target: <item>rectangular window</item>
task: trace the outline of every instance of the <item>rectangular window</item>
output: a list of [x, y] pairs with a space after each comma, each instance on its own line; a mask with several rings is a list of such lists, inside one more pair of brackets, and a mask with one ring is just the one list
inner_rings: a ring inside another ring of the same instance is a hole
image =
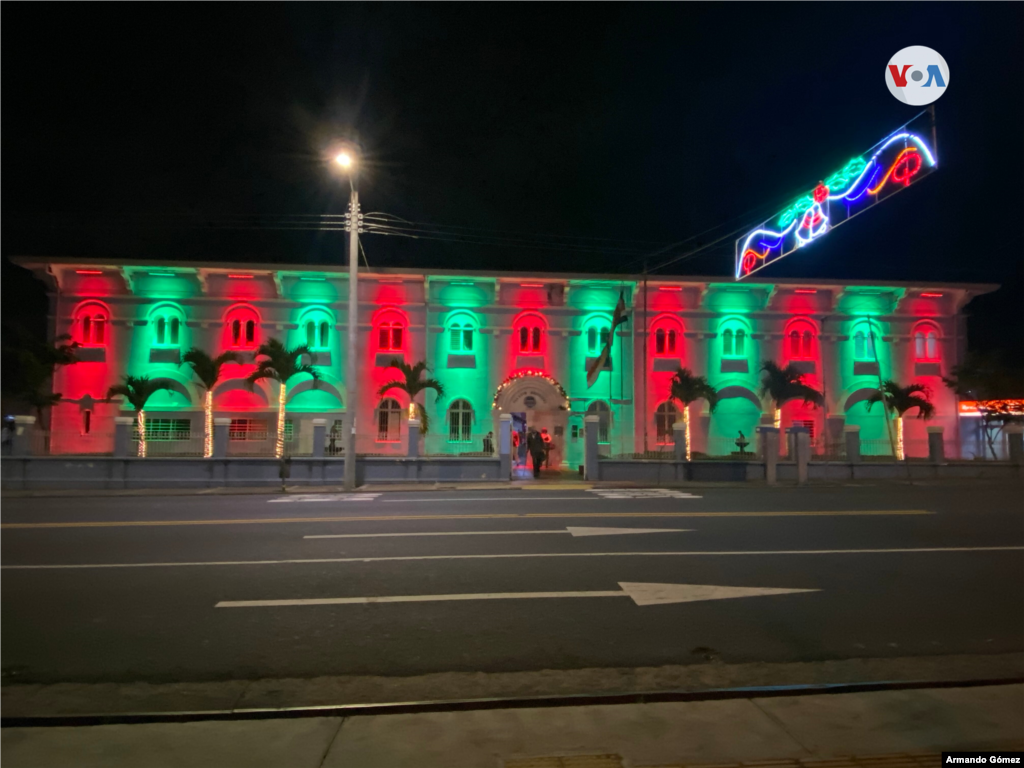
[[91, 427], [91, 420], [92, 410], [84, 410], [82, 413], [82, 434], [89, 434]]
[[401, 438], [400, 426], [401, 420], [401, 410], [397, 409], [381, 408], [378, 412], [378, 429], [377, 442], [391, 442], [395, 443], [400, 442]]
[[[228, 437], [230, 441], [262, 441], [272, 438], [276, 427], [276, 420], [272, 421], [264, 419], [239, 418], [231, 420]], [[285, 442], [291, 442], [294, 438], [294, 422], [290, 419], [285, 420]]]
[[[154, 442], [162, 441], [189, 440], [191, 436], [191, 419], [158, 418], [146, 419], [145, 428], [147, 441]], [[138, 441], [139, 437], [137, 423], [133, 429], [133, 440]]]
[[472, 413], [468, 411], [456, 411], [452, 410], [449, 416], [449, 442], [470, 442], [472, 438]]
[[791, 426], [808, 428], [810, 440], [814, 441], [816, 431], [815, 426], [816, 422], [813, 420], [794, 420]]
[[452, 328], [450, 331], [450, 349], [457, 352], [462, 350], [462, 331], [457, 328]]
[[105, 319], [102, 317], [96, 317], [94, 324], [94, 343], [99, 344], [103, 344], [105, 339]]
[[268, 439], [268, 424], [267, 420], [261, 419], [240, 418], [236, 419], [232, 419], [229, 428], [229, 441], [259, 441]]
[[462, 333], [463, 351], [472, 351], [473, 347], [473, 333], [472, 329], [464, 329]]

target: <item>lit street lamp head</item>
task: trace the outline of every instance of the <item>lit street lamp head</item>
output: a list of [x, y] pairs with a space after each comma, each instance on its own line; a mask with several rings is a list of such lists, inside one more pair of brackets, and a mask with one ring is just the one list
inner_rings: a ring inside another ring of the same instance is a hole
[[334, 160], [341, 168], [348, 169], [352, 167], [354, 163], [352, 155], [346, 151], [342, 151], [335, 156]]

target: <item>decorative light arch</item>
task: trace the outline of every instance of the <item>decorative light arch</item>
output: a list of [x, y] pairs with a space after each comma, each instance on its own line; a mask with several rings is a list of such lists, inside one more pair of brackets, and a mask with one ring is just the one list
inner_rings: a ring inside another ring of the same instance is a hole
[[563, 402], [561, 407], [567, 410], [569, 405], [569, 399], [566, 391], [559, 382], [543, 370], [526, 368], [514, 372], [507, 377], [498, 387], [492, 399], [492, 409], [498, 407], [498, 399], [509, 387], [526, 378], [538, 378], [544, 380], [555, 388]]

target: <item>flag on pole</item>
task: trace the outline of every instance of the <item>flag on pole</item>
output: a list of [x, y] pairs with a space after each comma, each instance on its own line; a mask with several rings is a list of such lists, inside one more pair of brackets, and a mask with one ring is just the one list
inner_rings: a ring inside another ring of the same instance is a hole
[[628, 320], [623, 292], [620, 292], [619, 300], [614, 311], [611, 330], [601, 352], [600, 356], [593, 361], [587, 372], [587, 388], [594, 386], [610, 355], [616, 329], [620, 325]]

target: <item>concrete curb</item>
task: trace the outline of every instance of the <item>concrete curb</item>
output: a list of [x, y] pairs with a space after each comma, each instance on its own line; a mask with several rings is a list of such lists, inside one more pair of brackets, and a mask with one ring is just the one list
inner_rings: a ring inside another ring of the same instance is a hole
[[307, 713], [412, 706], [440, 709], [472, 708], [467, 702], [477, 701], [476, 707], [502, 708], [521, 700], [523, 706], [543, 706], [543, 699], [586, 705], [585, 699], [653, 700], [659, 696], [710, 697], [714, 691], [764, 691], [770, 688], [792, 690], [860, 685], [901, 684], [921, 687], [964, 684], [981, 680], [1015, 681], [1024, 679], [1024, 653], [858, 659], [817, 662], [725, 664], [719, 662], [640, 668], [586, 669], [499, 673], [438, 673], [402, 678], [359, 676], [169, 683], [62, 683], [35, 685], [6, 685], [1, 689], [3, 721], [84, 717], [116, 718], [279, 713], [301, 710]]

